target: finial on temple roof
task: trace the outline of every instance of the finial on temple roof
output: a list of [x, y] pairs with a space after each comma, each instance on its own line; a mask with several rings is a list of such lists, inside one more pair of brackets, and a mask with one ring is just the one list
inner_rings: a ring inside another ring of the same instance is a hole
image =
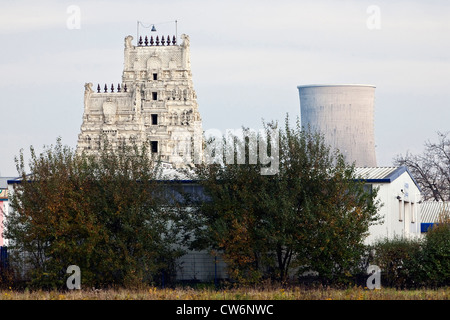
[[183, 40], [182, 44], [181, 45], [186, 48], [187, 47], [191, 46], [190, 45], [190, 43], [189, 36], [185, 34], [182, 34], [181, 37]]
[[128, 35], [125, 39], [125, 48], [132, 48], [132, 44], [131, 42], [133, 39], [134, 38], [130, 35]]

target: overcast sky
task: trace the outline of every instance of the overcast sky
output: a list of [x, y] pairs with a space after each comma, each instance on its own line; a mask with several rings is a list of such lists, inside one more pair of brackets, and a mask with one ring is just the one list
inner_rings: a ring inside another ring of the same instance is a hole
[[[17, 175], [14, 159], [22, 148], [27, 151], [32, 144], [39, 152], [43, 145], [54, 144], [59, 136], [63, 143], [75, 148], [82, 120], [85, 82], [108, 84], [121, 82], [124, 40], [128, 34], [136, 38], [138, 20], [146, 24], [155, 24], [159, 34], [186, 34], [190, 35], [192, 73], [204, 129], [236, 129], [241, 127], [260, 128], [262, 119], [283, 121], [287, 113], [294, 119], [301, 114], [297, 86], [311, 84], [352, 83], [372, 84], [376, 86], [375, 119], [376, 156], [379, 166], [390, 166], [394, 155], [421, 151], [426, 140], [436, 140], [436, 131], [450, 131], [450, 1], [363, 1], [288, 0], [266, 1], [229, 0], [225, 1], [62, 1], [0, 0], [0, 88], [1, 132], [0, 176], [13, 176]], [[140, 26], [139, 34], [150, 34], [150, 30]]]

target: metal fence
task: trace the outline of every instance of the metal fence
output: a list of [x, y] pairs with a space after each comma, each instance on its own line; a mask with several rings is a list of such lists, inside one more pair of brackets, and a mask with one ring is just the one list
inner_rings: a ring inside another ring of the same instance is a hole
[[227, 269], [226, 265], [220, 257], [211, 255], [206, 252], [194, 252], [192, 251], [178, 259], [177, 264], [178, 265], [176, 279], [177, 282], [212, 282], [216, 283], [221, 280], [228, 278]]

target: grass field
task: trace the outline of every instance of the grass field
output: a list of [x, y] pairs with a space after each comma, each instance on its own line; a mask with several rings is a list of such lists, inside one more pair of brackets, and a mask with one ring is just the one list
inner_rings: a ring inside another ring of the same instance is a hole
[[347, 289], [307, 289], [299, 287], [271, 289], [242, 288], [232, 289], [216, 290], [209, 288], [194, 289], [189, 288], [163, 289], [152, 287], [144, 289], [134, 290], [119, 289], [121, 290], [95, 290], [51, 291], [15, 291], [11, 289], [4, 290], [0, 290], [0, 300], [449, 300], [450, 294], [450, 287], [434, 290], [397, 290], [389, 288], [383, 288], [376, 290], [370, 290], [360, 287], [355, 287]]

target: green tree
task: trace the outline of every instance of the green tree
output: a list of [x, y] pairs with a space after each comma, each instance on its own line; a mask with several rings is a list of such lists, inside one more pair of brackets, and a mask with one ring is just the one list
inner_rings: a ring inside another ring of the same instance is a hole
[[417, 277], [421, 272], [419, 271], [421, 256], [423, 253], [422, 247], [423, 245], [423, 241], [415, 239], [409, 239], [402, 237], [381, 239], [369, 247], [373, 253], [370, 264], [374, 264], [380, 267], [382, 271], [381, 280], [383, 286], [394, 287], [402, 289], [420, 285], [422, 280]]
[[450, 284], [450, 221], [447, 217], [428, 231], [424, 240], [422, 253], [420, 257], [420, 273], [417, 274], [417, 278], [420, 279], [423, 284], [434, 287], [447, 286]]
[[[364, 182], [356, 180], [353, 166], [346, 164], [341, 154], [331, 151], [320, 135], [307, 130], [302, 130], [298, 122], [296, 128], [291, 128], [287, 117], [284, 130], [278, 129], [276, 124], [265, 124], [265, 135], [260, 134], [256, 140], [249, 138], [224, 139], [228, 144], [225, 150], [222, 163], [197, 165], [195, 175], [202, 185], [209, 200], [196, 207], [198, 226], [192, 247], [199, 249], [210, 248], [220, 253], [229, 266], [231, 275], [239, 280], [257, 280], [265, 276], [284, 281], [295, 267], [299, 273], [309, 270], [316, 271], [323, 280], [340, 279], [355, 273], [364, 249], [363, 241], [370, 225], [378, 220], [376, 197], [376, 190], [365, 189]], [[251, 164], [252, 151], [260, 155], [261, 148], [267, 148], [269, 156], [278, 164], [277, 172], [271, 175], [261, 174], [267, 163], [261, 161]], [[234, 160], [238, 159], [246, 151], [245, 164], [230, 163], [230, 153], [234, 155]], [[244, 149], [235, 148], [236, 144], [245, 145]], [[273, 135], [274, 130], [279, 134]]]
[[432, 288], [447, 286], [450, 282], [450, 224], [448, 218], [442, 218], [440, 222], [428, 231], [423, 239], [407, 239], [402, 237], [398, 237], [391, 239], [385, 239], [373, 245], [374, 253], [371, 263], [378, 265], [382, 270], [382, 283], [387, 286], [401, 288], [434, 287]]
[[68, 276], [65, 272], [68, 265], [76, 265], [81, 268], [82, 285], [99, 287], [110, 286], [126, 286], [157, 281], [162, 271], [171, 267], [175, 258], [182, 253], [175, 248], [177, 236], [176, 228], [177, 212], [173, 207], [165, 206], [164, 186], [157, 182], [159, 167], [155, 161], [149, 157], [147, 146], [121, 145], [113, 150], [105, 140], [99, 153], [95, 155], [77, 154], [58, 140], [55, 146], [46, 147], [40, 155], [36, 155], [32, 146], [28, 174], [22, 152], [16, 162], [22, 183], [16, 184], [11, 203], [12, 211], [6, 220], [6, 237], [10, 239], [10, 251], [13, 257], [29, 270], [27, 277], [33, 285], [40, 287], [63, 287]]

